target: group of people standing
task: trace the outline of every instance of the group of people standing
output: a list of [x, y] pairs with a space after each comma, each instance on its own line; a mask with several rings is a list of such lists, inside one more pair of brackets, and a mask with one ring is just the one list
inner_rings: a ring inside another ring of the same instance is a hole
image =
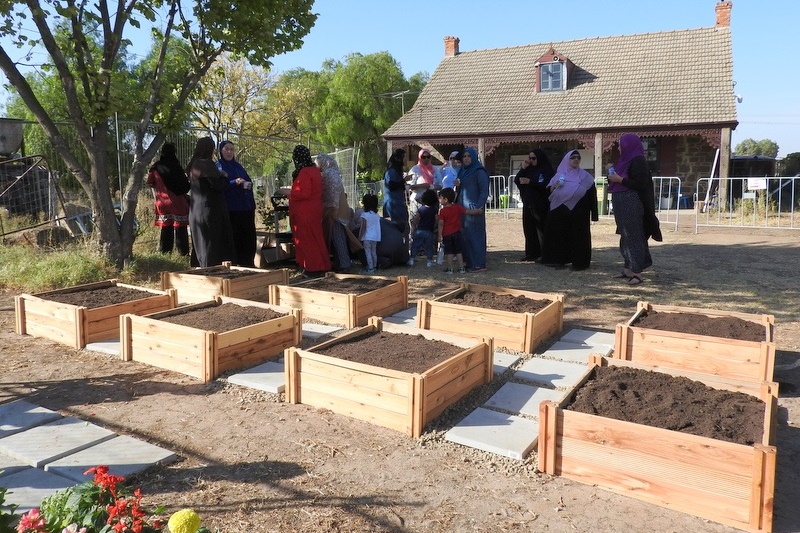
[[[177, 158], [175, 144], [164, 143], [159, 158], [149, 170], [147, 182], [154, 190], [156, 215], [155, 225], [160, 227], [159, 251], [169, 253], [174, 249], [181, 255], [191, 255], [191, 265], [204, 267], [218, 265], [225, 261], [230, 261], [240, 266], [254, 266], [256, 243], [255, 214], [256, 206], [250, 177], [235, 157], [235, 145], [229, 140], [219, 144], [219, 160], [214, 160], [215, 142], [209, 137], [198, 139], [190, 163], [184, 169]], [[190, 249], [187, 228], [191, 229], [192, 241]]]
[[[569, 264], [571, 270], [583, 270], [589, 268], [591, 260], [591, 239], [590, 222], [598, 220], [597, 192], [593, 176], [580, 167], [581, 155], [578, 150], [571, 150], [566, 153], [557, 168], [553, 169], [545, 152], [540, 149], [533, 149], [515, 177], [523, 205], [522, 223], [525, 242], [525, 254], [521, 260], [541, 263], [547, 266], [562, 267]], [[625, 134], [620, 139], [620, 156], [616, 164], [609, 167], [609, 187], [624, 266], [621, 272], [615, 276], [632, 285], [642, 283], [642, 271], [653, 264], [647, 240], [651, 237], [658, 241], [662, 239], [655, 211], [652, 177], [647, 165], [641, 140], [635, 134]]]
[[[454, 268], [475, 272], [484, 272], [487, 267], [486, 249], [487, 245], [485, 207], [489, 192], [489, 175], [479, 160], [476, 149], [469, 147], [462, 152], [455, 151], [451, 153], [447, 164], [440, 168], [432, 165], [430, 152], [424, 148], [419, 151], [417, 163], [406, 173], [404, 167], [406, 151], [402, 149], [395, 150], [387, 162], [387, 170], [384, 176], [384, 193], [383, 216], [392, 222], [409, 240], [410, 254], [409, 265], [413, 266], [417, 253], [424, 252], [427, 258], [427, 266], [433, 266], [433, 240], [439, 241], [449, 266], [445, 270], [452, 273]], [[444, 209], [453, 206], [461, 206], [444, 214]], [[446, 217], [457, 211], [455, 218]], [[458, 259], [463, 256], [463, 265]]]

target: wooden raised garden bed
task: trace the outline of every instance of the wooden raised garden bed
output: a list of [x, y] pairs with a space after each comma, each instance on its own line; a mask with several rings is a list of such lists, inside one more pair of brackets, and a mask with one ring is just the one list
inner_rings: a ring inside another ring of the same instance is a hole
[[[365, 325], [371, 316], [387, 316], [406, 309], [408, 305], [408, 276], [391, 277], [336, 274], [328, 272], [324, 278], [314, 279], [291, 285], [270, 285], [270, 304], [303, 309], [304, 317], [351, 328]], [[343, 292], [313, 288], [321, 283], [328, 284], [335, 284], [337, 280], [363, 280], [366, 288], [377, 280], [383, 280], [387, 282], [385, 286], [362, 292], [355, 291]]]
[[268, 302], [269, 296], [268, 287], [273, 284], [287, 284], [289, 279], [288, 269], [265, 270], [253, 268], [234, 266], [227, 262], [219, 266], [200, 268], [177, 272], [161, 272], [161, 289], [173, 288], [177, 290], [179, 302], [184, 303], [208, 301], [217, 296], [222, 296], [262, 302]]
[[491, 338], [474, 341], [442, 336], [432, 332], [413, 330], [428, 339], [444, 341], [464, 348], [464, 350], [420, 373], [410, 373], [342, 359], [317, 353], [327, 347], [381, 331], [393, 334], [409, 333], [409, 329], [386, 323], [375, 317], [369, 319], [369, 325], [306, 350], [291, 348], [285, 352], [286, 402], [300, 403], [326, 409], [418, 437], [422, 434], [423, 428], [445, 410], [475, 388], [492, 381], [493, 347]]
[[[756, 395], [765, 405], [763, 436], [760, 443], [747, 445], [588, 414], [563, 408], [573, 400], [574, 391], [559, 403], [544, 401], [539, 405], [538, 470], [567, 478], [731, 526], [752, 531], [771, 531], [777, 448], [773, 447], [777, 401], [777, 384], [765, 381]], [[589, 369], [575, 390], [579, 389], [587, 380], [595, 367], [604, 365], [621, 366], [659, 371], [656, 367], [626, 361], [610, 360], [594, 355], [589, 364]], [[720, 389], [719, 382], [703, 382], [710, 387]]]
[[[750, 314], [685, 307], [654, 305], [647, 302], [638, 302], [636, 314], [626, 323], [616, 325], [614, 358], [659, 366], [659, 370], [672, 369], [719, 377], [723, 381], [730, 380], [748, 384], [757, 389], [763, 381], [772, 381], [776, 347], [774, 340], [774, 316], [762, 314]], [[714, 318], [721, 317], [732, 317], [763, 326], [764, 333], [763, 340], [759, 342], [725, 338], [713, 336], [714, 330], [703, 335], [643, 328], [635, 325], [638, 319], [650, 311], [661, 313], [689, 313], [703, 315]]]
[[[460, 288], [432, 300], [419, 300], [417, 305], [416, 324], [417, 328], [463, 336], [479, 337], [486, 336], [494, 337], [494, 345], [529, 353], [532, 353], [543, 340], [562, 330], [563, 324], [563, 295], [543, 293], [468, 283], [463, 283]], [[478, 293], [483, 292], [527, 298], [533, 300], [550, 300], [549, 304], [535, 312], [516, 312], [479, 307], [450, 302], [455, 298], [467, 292]]]
[[[172, 310], [146, 316], [124, 315], [120, 318], [121, 338], [121, 359], [127, 361], [136, 361], [185, 374], [207, 382], [228, 371], [251, 367], [278, 356], [287, 348], [301, 342], [302, 314], [300, 310], [274, 306], [269, 304], [225, 297], [218, 297], [213, 301], [197, 303]], [[226, 331], [214, 331], [167, 322], [162, 319], [189, 311], [226, 304], [232, 303], [242, 307], [263, 308], [285, 314], [281, 317]]]
[[[89, 343], [120, 338], [119, 321], [120, 315], [129, 313], [138, 315], [173, 309], [177, 304], [176, 290], [170, 289], [163, 291], [119, 283], [115, 279], [100, 282], [81, 285], [29, 295], [25, 294], [15, 296], [16, 328], [17, 333], [47, 338], [77, 348], [83, 348]], [[93, 308], [55, 301], [54, 297], [71, 293], [98, 291], [114, 287], [141, 291], [141, 298]]]

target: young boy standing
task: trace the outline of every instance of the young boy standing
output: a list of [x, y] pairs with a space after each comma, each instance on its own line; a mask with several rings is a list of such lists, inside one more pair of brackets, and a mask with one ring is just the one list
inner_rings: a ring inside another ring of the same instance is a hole
[[465, 270], [461, 250], [461, 222], [463, 214], [477, 215], [482, 213], [482, 209], [467, 209], [459, 204], [455, 204], [455, 191], [451, 188], [445, 188], [438, 192], [441, 206], [438, 216], [438, 229], [439, 241], [444, 248], [446, 269], [443, 271], [449, 274], [454, 274], [453, 260], [455, 256], [458, 273], [463, 274]]
[[414, 266], [415, 258], [421, 251], [425, 253], [427, 260], [426, 266], [430, 267], [434, 266], [434, 249], [436, 226], [436, 219], [439, 203], [436, 192], [431, 189], [427, 189], [421, 196], [419, 200], [418, 215], [418, 219], [412, 241], [410, 258], [407, 263], [410, 266]]
[[376, 195], [372, 194], [366, 194], [362, 199], [362, 203], [364, 210], [361, 216], [361, 223], [359, 237], [363, 244], [366, 258], [367, 268], [361, 273], [368, 274], [375, 274], [377, 266], [377, 244], [381, 239], [380, 217], [377, 212], [378, 206], [378, 199]]

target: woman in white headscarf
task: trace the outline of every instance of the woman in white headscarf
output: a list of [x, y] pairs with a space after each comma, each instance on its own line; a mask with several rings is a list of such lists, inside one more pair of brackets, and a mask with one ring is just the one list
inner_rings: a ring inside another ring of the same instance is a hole
[[581, 155], [577, 150], [571, 150], [564, 156], [555, 174], [548, 184], [550, 209], [546, 220], [542, 259], [543, 263], [548, 266], [562, 266], [571, 263], [571, 270], [583, 270], [589, 268], [591, 260], [591, 241], [590, 220], [598, 221], [597, 193], [592, 175], [580, 168]]

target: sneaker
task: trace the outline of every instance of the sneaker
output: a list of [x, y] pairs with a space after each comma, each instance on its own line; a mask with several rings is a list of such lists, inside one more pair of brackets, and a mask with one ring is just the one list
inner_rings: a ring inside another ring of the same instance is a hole
[[460, 267], [458, 270], [459, 275], [460, 274], [464, 274], [466, 273], [466, 269], [464, 267]]
[[413, 257], [407, 261], [407, 265], [410, 266], [414, 266], [415, 262], [415, 261]]
[[452, 268], [448, 268], [443, 270], [446, 274], [453, 274], [454, 272]]
[[429, 268], [434, 266], [434, 262], [430, 260], [428, 262], [427, 260], [426, 267], [428, 267]]
[[487, 269], [486, 267], [473, 267], [469, 269], [469, 272], [476, 273], [484, 272], [488, 270]]

